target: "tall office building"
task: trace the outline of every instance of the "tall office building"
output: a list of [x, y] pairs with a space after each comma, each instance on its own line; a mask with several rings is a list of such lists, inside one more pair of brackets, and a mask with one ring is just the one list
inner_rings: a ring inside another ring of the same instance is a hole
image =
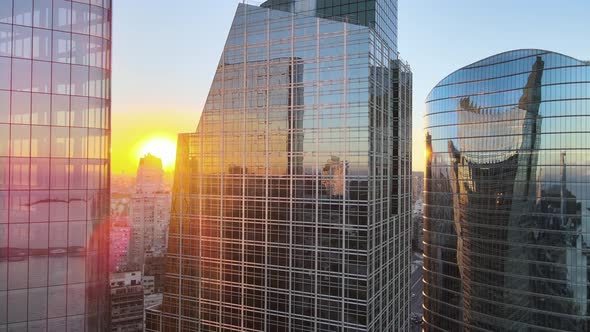
[[411, 193], [411, 74], [408, 66], [398, 59], [395, 45], [397, 0], [377, 1], [299, 1], [268, 1], [260, 7], [243, 4], [239, 5], [196, 133], [179, 135], [163, 305], [159, 309], [148, 313], [147, 330], [172, 331], [222, 330], [231, 331], [396, 331], [409, 330], [410, 225]]
[[492, 56], [458, 70], [441, 81], [428, 96], [426, 120], [427, 161], [425, 178], [424, 289], [424, 331], [586, 331], [590, 329], [588, 274], [590, 231], [588, 152], [590, 145], [590, 63], [552, 52], [539, 50], [516, 50]]
[[143, 270], [147, 252], [151, 255], [163, 255], [166, 249], [167, 234], [170, 217], [170, 209], [171, 193], [165, 190], [164, 175], [161, 159], [149, 154], [140, 159], [137, 172], [136, 183], [136, 191], [132, 196], [130, 201], [129, 210], [131, 229], [131, 235], [129, 249], [129, 263], [131, 268]]
[[148, 193], [161, 192], [165, 191], [164, 174], [162, 163], [161, 159], [148, 153], [148, 154], [141, 158], [140, 159], [136, 175], [136, 193]]
[[2, 0], [0, 4], [0, 330], [19, 331], [103, 331], [108, 329], [109, 304], [108, 245], [109, 185], [111, 0], [76, 1], [54, 0]]

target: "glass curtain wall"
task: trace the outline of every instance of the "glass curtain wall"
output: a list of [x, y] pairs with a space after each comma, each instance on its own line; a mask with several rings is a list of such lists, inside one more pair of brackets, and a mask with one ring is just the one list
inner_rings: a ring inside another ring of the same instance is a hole
[[590, 163], [590, 64], [567, 56], [543, 50], [516, 50], [492, 56], [456, 71], [440, 82], [428, 96], [426, 120], [427, 164], [425, 179], [425, 219], [424, 330], [429, 331], [449, 330], [490, 331], [585, 331], [589, 329], [588, 277], [590, 217], [590, 178], [587, 170]]
[[19, 331], [103, 331], [108, 329], [108, 233], [109, 189], [110, 89], [111, 0], [66, 1], [62, 0], [1, 0], [0, 5], [0, 330]]
[[235, 331], [332, 331], [337, 328], [355, 331], [405, 330], [409, 328], [410, 207], [411, 75], [408, 65], [390, 56], [395, 53], [385, 40], [368, 27], [278, 10], [240, 4], [238, 9], [196, 133], [180, 135], [172, 208], [164, 301], [160, 309], [148, 313], [147, 329], [160, 331], [225, 329]]

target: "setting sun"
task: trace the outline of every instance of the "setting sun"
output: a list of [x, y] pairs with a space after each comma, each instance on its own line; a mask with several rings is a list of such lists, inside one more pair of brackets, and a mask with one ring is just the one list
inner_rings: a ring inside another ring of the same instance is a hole
[[137, 157], [143, 157], [149, 153], [161, 159], [165, 171], [170, 171], [174, 169], [175, 160], [176, 154], [176, 144], [175, 140], [171, 137], [167, 136], [159, 136], [153, 137], [147, 139], [139, 145], [138, 153]]

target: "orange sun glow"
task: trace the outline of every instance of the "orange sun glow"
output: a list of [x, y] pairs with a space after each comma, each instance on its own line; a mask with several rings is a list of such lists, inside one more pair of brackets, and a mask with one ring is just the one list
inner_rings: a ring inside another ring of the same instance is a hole
[[161, 159], [164, 171], [170, 171], [174, 169], [175, 160], [176, 154], [176, 142], [173, 137], [163, 136], [158, 136], [156, 137], [151, 137], [142, 142], [139, 147], [138, 152], [138, 158], [143, 157], [149, 153]]

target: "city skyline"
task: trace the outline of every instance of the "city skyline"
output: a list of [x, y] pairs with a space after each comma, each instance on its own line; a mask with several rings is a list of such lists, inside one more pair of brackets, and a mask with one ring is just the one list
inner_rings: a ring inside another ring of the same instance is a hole
[[589, 0], [494, 0], [222, 0], [211, 2], [188, 0], [0, 0], [0, 331], [161, 332], [215, 330], [248, 332], [277, 331], [433, 332], [437, 331], [586, 332], [590, 330], [590, 51]]
[[[179, 132], [193, 132], [196, 128], [231, 21], [240, 0], [218, 0], [214, 6], [195, 8], [199, 4], [189, 0], [174, 0], [175, 6], [164, 6], [154, 1], [127, 0], [114, 3], [118, 19], [127, 23], [114, 25], [114, 31], [121, 37], [114, 40], [114, 47], [118, 56], [113, 59], [113, 74], [117, 79], [113, 87], [113, 108], [119, 110], [113, 113], [113, 151], [113, 173], [134, 174], [145, 141], [157, 136], [175, 144]], [[446, 75], [465, 64], [474, 62], [489, 55], [514, 49], [527, 48], [549, 49], [584, 60], [590, 52], [590, 44], [580, 42], [588, 33], [586, 13], [590, 10], [590, 2], [583, 0], [559, 2], [544, 0], [511, 1], [507, 0], [495, 1], [493, 5], [487, 2], [460, 0], [448, 2], [432, 0], [411, 1], [401, 0], [399, 20], [401, 56], [410, 61], [414, 69], [413, 170], [424, 171], [423, 119], [426, 96], [432, 87]], [[551, 25], [539, 20], [545, 17], [551, 17]], [[142, 15], [137, 15], [136, 9], [141, 3]]]

